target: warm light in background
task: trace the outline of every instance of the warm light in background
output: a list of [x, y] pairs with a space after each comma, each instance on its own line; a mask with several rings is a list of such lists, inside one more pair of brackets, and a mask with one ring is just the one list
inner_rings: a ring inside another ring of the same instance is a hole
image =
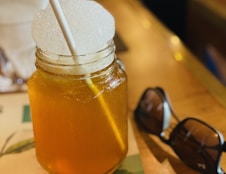
[[178, 52], [177, 51], [174, 55], [175, 60], [180, 61], [184, 60], [183, 59], [183, 57], [182, 53]]
[[174, 45], [178, 45], [180, 42], [179, 36], [178, 38], [176, 35], [174, 35], [170, 38], [170, 42]]

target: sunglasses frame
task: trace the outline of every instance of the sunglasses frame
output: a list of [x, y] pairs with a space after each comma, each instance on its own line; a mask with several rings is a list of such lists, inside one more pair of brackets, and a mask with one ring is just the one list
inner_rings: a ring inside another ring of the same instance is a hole
[[[146, 89], [143, 93], [140, 99], [136, 109], [135, 109], [134, 113], [136, 121], [141, 124], [143, 128], [144, 128], [146, 132], [157, 135], [163, 141], [167, 143], [169, 141], [165, 138], [165, 134], [164, 131], [169, 128], [170, 125], [171, 115], [175, 118], [177, 122], [180, 122], [179, 118], [176, 115], [170, 105], [169, 99], [168, 98], [166, 94], [163, 89], [159, 87], [152, 88], [148, 87], [150, 88], [146, 88]], [[143, 100], [145, 96], [148, 91], [153, 91], [161, 98], [163, 105], [163, 120], [162, 131], [158, 134], [155, 133], [150, 130], [143, 125], [138, 116], [139, 115], [141, 111], [141, 107], [140, 104], [142, 100]]]
[[174, 133], [175, 135], [178, 131], [176, 130], [180, 129], [181, 125], [183, 125], [187, 122], [192, 120], [203, 125], [209, 129], [214, 133], [217, 135], [219, 144], [215, 146], [211, 147], [211, 149], [215, 149], [218, 153], [218, 154], [215, 161], [214, 162], [215, 170], [213, 171], [207, 171], [206, 168], [205, 164], [201, 163], [197, 163], [197, 166], [190, 165], [190, 164], [183, 160], [182, 161], [192, 168], [197, 170], [203, 173], [204, 172], [210, 174], [224, 174], [223, 170], [221, 169], [220, 164], [221, 156], [223, 151], [226, 151], [225, 146], [225, 144], [223, 136], [220, 132], [212, 127], [208, 124], [196, 118], [191, 117], [187, 117], [189, 118], [186, 118], [180, 122], [179, 123], [173, 130], [170, 134], [170, 137], [168, 142], [166, 143], [171, 146], [175, 153], [180, 157], [180, 155], [178, 152], [176, 147], [175, 147], [173, 142], [174, 138]]
[[[220, 164], [220, 163], [222, 152], [226, 152], [226, 142], [225, 142], [222, 134], [217, 130], [208, 124], [196, 118], [190, 117], [184, 119], [184, 120], [180, 121], [178, 117], [176, 115], [170, 105], [169, 99], [168, 98], [164, 90], [160, 87], [150, 88], [150, 87], [146, 89], [142, 95], [134, 112], [135, 119], [138, 124], [147, 132], [156, 135], [165, 143], [170, 146], [181, 160], [186, 164], [192, 168], [200, 172], [208, 174], [225, 174], [223, 170], [221, 169]], [[177, 132], [180, 127], [190, 120], [196, 121], [197, 122], [205, 126], [218, 135], [219, 144], [213, 148], [218, 151], [218, 155], [215, 162], [214, 167], [215, 165], [215, 171], [206, 171], [205, 168], [205, 164], [197, 164], [197, 166], [190, 165], [190, 164], [183, 160], [177, 150], [177, 149], [174, 145], [174, 136]], [[163, 117], [162, 131], [158, 134], [152, 131], [144, 125], [140, 119], [140, 113], [144, 114], [144, 111], [142, 110], [141, 103], [144, 99], [148, 91], [152, 91], [154, 92], [159, 96], [162, 101], [163, 106], [163, 114], [162, 119]], [[164, 132], [170, 125], [170, 121], [171, 115], [175, 118], [178, 123], [174, 129], [170, 132], [169, 139], [165, 138], [165, 134]]]

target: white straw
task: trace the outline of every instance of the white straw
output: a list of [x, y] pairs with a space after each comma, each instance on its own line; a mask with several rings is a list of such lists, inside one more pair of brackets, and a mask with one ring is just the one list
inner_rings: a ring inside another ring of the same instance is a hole
[[[69, 26], [65, 17], [62, 9], [60, 4], [58, 0], [49, 0], [56, 17], [64, 36], [68, 46], [72, 55], [76, 55], [76, 45], [72, 34]], [[113, 133], [114, 133], [117, 140], [122, 150], [126, 150], [126, 146], [121, 135], [119, 130], [107, 105], [107, 104], [104, 99], [103, 96], [99, 95], [98, 99], [102, 107], [108, 121], [112, 128]], [[95, 95], [99, 94], [100, 91], [99, 90], [89, 77], [88, 79], [87, 77], [86, 82], [87, 84], [91, 90], [92, 90]]]
[[65, 17], [62, 9], [60, 4], [58, 0], [49, 0], [55, 15], [61, 29], [63, 33], [65, 39], [72, 55], [76, 55], [76, 46], [72, 33]]

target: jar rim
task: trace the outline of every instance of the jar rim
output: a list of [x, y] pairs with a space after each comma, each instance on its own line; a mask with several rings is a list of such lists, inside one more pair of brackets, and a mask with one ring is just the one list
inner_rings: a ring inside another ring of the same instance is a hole
[[115, 57], [115, 45], [113, 40], [112, 40], [108, 42], [107, 42], [104, 48], [101, 49], [96, 52], [80, 55], [74, 55], [76, 56], [70, 55], [62, 55], [52, 54], [41, 50], [41, 49], [37, 48], [36, 55], [36, 67], [41, 67], [49, 71], [53, 71], [56, 72], [60, 69], [64, 69], [66, 73], [74, 71], [74, 74], [86, 74], [94, 72], [104, 68], [111, 64], [114, 61]]
[[[79, 57], [84, 57], [88, 55], [88, 56], [90, 55], [97, 54], [103, 52], [109, 48], [114, 46], [114, 41], [113, 39], [109, 41], [105, 44], [105, 46], [98, 50], [99, 51], [93, 52], [82, 54], [77, 54], [73, 55], [65, 54], [66, 55], [62, 54], [56, 54], [52, 52], [43, 50], [37, 46], [37, 49], [41, 54], [50, 56], [59, 57], [59, 58], [62, 57], [66, 58], [66, 57], [70, 58], [78, 56]], [[114, 49], [115, 51], [115, 48]]]

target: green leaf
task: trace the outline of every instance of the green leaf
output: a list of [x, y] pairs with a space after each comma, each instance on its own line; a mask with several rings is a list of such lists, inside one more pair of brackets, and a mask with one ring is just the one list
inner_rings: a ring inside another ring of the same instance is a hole
[[19, 153], [30, 149], [35, 147], [34, 142], [34, 138], [29, 138], [31, 139], [27, 139], [14, 144], [10, 146], [4, 151], [2, 155], [4, 155], [14, 153]]
[[5, 148], [9, 142], [15, 134], [15, 132], [11, 134], [6, 140], [0, 152], [0, 158], [2, 156], [5, 149]]

